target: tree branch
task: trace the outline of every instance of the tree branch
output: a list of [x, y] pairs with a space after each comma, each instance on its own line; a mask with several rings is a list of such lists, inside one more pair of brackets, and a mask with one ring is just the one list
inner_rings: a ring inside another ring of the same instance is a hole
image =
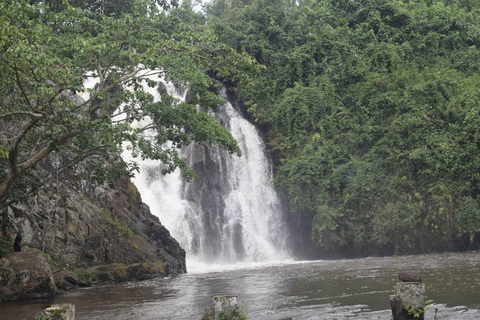
[[[47, 155], [55, 149], [50, 146], [44, 148], [34, 155], [28, 160], [21, 164], [19, 167], [18, 173], [20, 174], [26, 170], [31, 168], [41, 160]], [[83, 132], [82, 130], [73, 130], [70, 132], [61, 136], [57, 141], [57, 145], [61, 145], [60, 146], [64, 144], [71, 139], [76, 136]]]
[[14, 67], [17, 83], [19, 86], [24, 97], [31, 109], [38, 112], [32, 105], [23, 87], [19, 77], [18, 70], [16, 65], [14, 65]]
[[5, 114], [0, 115], [0, 119], [3, 118], [11, 116], [22, 115], [28, 115], [32, 117], [33, 118], [40, 118], [44, 116], [45, 115], [41, 113], [37, 113], [25, 111], [19, 111], [17, 112], [13, 112]]

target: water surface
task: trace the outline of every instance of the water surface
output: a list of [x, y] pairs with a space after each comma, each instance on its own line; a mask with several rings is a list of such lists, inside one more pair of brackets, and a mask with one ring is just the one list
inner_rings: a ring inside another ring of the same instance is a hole
[[436, 254], [412, 256], [300, 262], [289, 262], [209, 266], [190, 264], [190, 273], [178, 277], [100, 286], [74, 290], [54, 299], [2, 304], [0, 308], [0, 319], [18, 320], [27, 319], [31, 320], [40, 313], [42, 307], [55, 303], [69, 302], [76, 304], [76, 320], [131, 319], [154, 319], [199, 320], [212, 304], [213, 295], [237, 294], [240, 305], [245, 307], [249, 320], [276, 320], [288, 317], [296, 319], [391, 319], [389, 308], [389, 295], [392, 294], [398, 272], [420, 272], [427, 287], [427, 299], [434, 299], [434, 306], [428, 311], [426, 319], [433, 319], [437, 307], [437, 319], [480, 319], [480, 251], [473, 252]]

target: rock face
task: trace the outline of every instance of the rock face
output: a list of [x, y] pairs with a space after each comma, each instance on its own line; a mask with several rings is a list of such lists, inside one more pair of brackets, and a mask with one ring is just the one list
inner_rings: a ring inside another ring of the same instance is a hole
[[25, 251], [12, 254], [9, 258], [3, 258], [0, 262], [0, 301], [5, 300], [11, 300], [52, 297], [56, 290], [51, 269], [45, 258], [44, 254], [39, 249], [30, 249]]
[[[5, 252], [4, 239], [10, 237], [12, 246], [16, 233], [20, 232], [23, 239], [21, 248], [37, 248], [36, 255], [41, 255], [45, 262], [45, 256], [42, 252], [46, 253], [58, 286], [67, 290], [77, 286], [87, 285], [92, 281], [100, 279], [94, 269], [100, 266], [110, 265], [109, 272], [122, 271], [119, 277], [108, 275], [105, 280], [123, 280], [146, 279], [156, 276], [186, 273], [185, 252], [149, 208], [142, 200], [137, 188], [128, 178], [118, 178], [114, 186], [98, 182], [96, 172], [100, 164], [114, 168], [122, 164], [119, 155], [107, 155], [100, 152], [80, 162], [71, 150], [49, 154], [36, 168], [35, 174], [42, 183], [43, 192], [33, 198], [31, 203], [10, 205], [7, 210], [10, 226], [7, 235], [2, 229], [2, 253]], [[27, 254], [22, 252], [19, 256], [13, 254], [5, 264]], [[27, 267], [34, 267], [34, 261], [40, 261], [40, 257], [34, 256]], [[82, 97], [72, 95], [73, 103], [81, 103]], [[2, 280], [0, 290], [5, 290], [6, 282]], [[5, 276], [13, 277], [9, 270]], [[51, 294], [50, 289], [44, 294]]]
[[[13, 226], [10, 234], [12, 247], [14, 237], [18, 231], [23, 235], [22, 250], [33, 248], [45, 258], [40, 250], [46, 253], [53, 270], [58, 287], [64, 290], [68, 290], [78, 286], [84, 286], [96, 281], [121, 281], [152, 278], [158, 276], [186, 273], [185, 252], [158, 219], [143, 202], [137, 189], [128, 178], [119, 178], [113, 188], [88, 182], [88, 177], [79, 181], [75, 174], [86, 168], [77, 168], [73, 170], [64, 172], [57, 181], [49, 183], [50, 190], [62, 190], [55, 193], [44, 193], [36, 197], [34, 204], [18, 204], [8, 207], [8, 214]], [[111, 274], [102, 278], [95, 276], [105, 274], [96, 272], [95, 268], [108, 265], [117, 267], [112, 272], [120, 270], [119, 266], [131, 266], [125, 269], [126, 276], [117, 276]], [[47, 161], [40, 166], [45, 172], [52, 171]], [[5, 290], [3, 281], [0, 285], [0, 290]], [[85, 279], [78, 275], [89, 275]], [[31, 261], [41, 261], [37, 257]], [[52, 291], [48, 290], [46, 294], [50, 295]], [[25, 296], [18, 295], [19, 300]]]
[[9, 213], [18, 230], [22, 233], [23, 239], [22, 245], [31, 247], [44, 248], [46, 253], [50, 254], [54, 260], [58, 259], [68, 269], [80, 265], [89, 267], [98, 265], [115, 263], [128, 264], [159, 261], [165, 262], [169, 273], [182, 273], [186, 272], [184, 251], [161, 223], [157, 217], [151, 214], [148, 206], [142, 202], [136, 187], [126, 178], [119, 179], [114, 189], [97, 186], [91, 194], [86, 194], [80, 190], [75, 190], [78, 186], [74, 181], [71, 185], [64, 181], [63, 193], [60, 199], [52, 202], [47, 195], [39, 197], [35, 206], [17, 205], [9, 208]]
[[50, 195], [39, 196], [35, 206], [18, 205], [9, 207], [9, 214], [18, 231], [22, 233], [23, 239], [22, 246], [44, 248], [45, 252], [51, 255], [53, 260], [68, 270], [77, 267], [89, 267], [111, 263], [129, 264], [160, 261], [166, 263], [167, 273], [177, 274], [186, 272], [185, 259], [185, 252], [169, 232], [150, 211], [148, 206], [142, 202], [136, 187], [126, 178], [119, 179], [114, 189], [104, 186], [91, 186], [84, 187], [67, 175], [62, 182], [62, 193], [60, 197], [52, 201]]

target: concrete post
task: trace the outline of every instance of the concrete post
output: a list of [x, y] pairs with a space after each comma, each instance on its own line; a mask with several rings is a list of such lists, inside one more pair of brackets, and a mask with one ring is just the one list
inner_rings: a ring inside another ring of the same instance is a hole
[[221, 313], [225, 313], [233, 309], [238, 306], [237, 297], [237, 295], [225, 295], [221, 296], [215, 296], [213, 299], [215, 320], [219, 320], [219, 314]]
[[418, 319], [423, 320], [424, 319], [425, 303], [425, 285], [421, 283], [421, 275], [416, 274], [399, 273], [399, 280], [404, 282], [398, 282], [396, 286], [396, 295], [390, 296], [390, 302], [393, 318], [393, 320]]
[[75, 305], [73, 304], [66, 303], [64, 304], [57, 304], [45, 309], [45, 313], [48, 317], [49, 320], [75, 320]]

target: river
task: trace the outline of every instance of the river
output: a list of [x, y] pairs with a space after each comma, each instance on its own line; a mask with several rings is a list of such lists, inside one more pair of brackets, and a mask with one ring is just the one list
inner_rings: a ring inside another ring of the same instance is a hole
[[74, 290], [52, 299], [0, 304], [0, 320], [33, 320], [40, 312], [42, 307], [55, 303], [75, 303], [77, 320], [103, 320], [107, 319], [124, 320], [138, 319], [143, 320], [152, 319], [199, 320], [212, 304], [213, 295], [237, 294], [239, 303], [251, 320], [276, 320], [288, 317], [296, 320], [319, 319], [391, 319], [389, 308], [389, 295], [393, 293], [397, 272], [416, 272], [421, 274], [427, 289], [427, 299], [434, 300], [433, 305], [427, 312], [426, 319], [433, 319], [437, 308], [437, 319], [480, 319], [480, 251], [436, 254], [380, 258], [376, 257], [350, 260], [331, 260], [225, 265], [212, 265], [208, 266], [192, 263], [187, 274], [176, 277], [135, 282], [117, 283]]

